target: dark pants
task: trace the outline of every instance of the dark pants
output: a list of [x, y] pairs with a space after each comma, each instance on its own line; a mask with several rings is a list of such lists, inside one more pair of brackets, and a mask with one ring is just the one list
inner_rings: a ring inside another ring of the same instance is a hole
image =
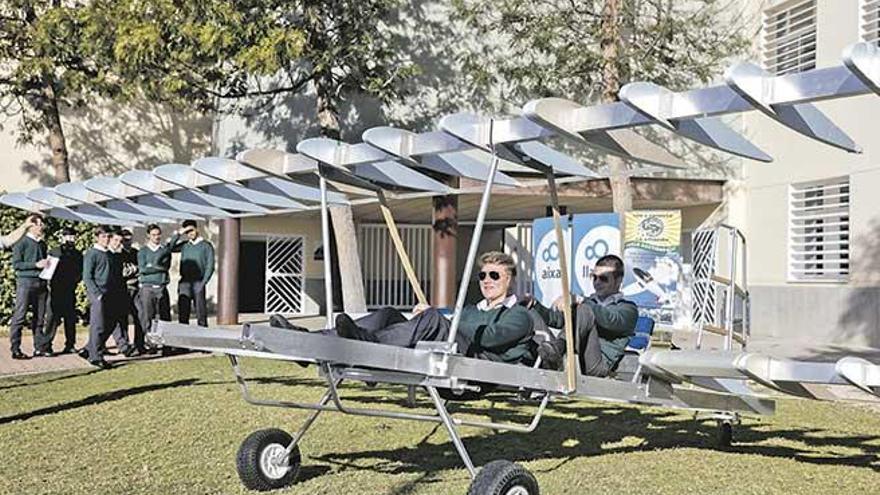
[[139, 290], [139, 294], [141, 310], [141, 326], [146, 334], [152, 330], [152, 323], [157, 317], [163, 321], [171, 321], [169, 295], [166, 287], [161, 285], [142, 285]]
[[130, 316], [133, 321], [134, 327], [134, 345], [137, 349], [141, 350], [145, 349], [144, 328], [142, 324], [141, 315], [143, 311], [141, 301], [139, 295], [139, 288], [136, 286], [127, 286], [127, 312], [123, 320], [122, 325], [126, 333]]
[[49, 291], [48, 308], [46, 316], [46, 324], [43, 330], [40, 341], [35, 347], [44, 352], [51, 351], [58, 326], [64, 321], [65, 348], [74, 348], [76, 339], [76, 330], [75, 326], [77, 321], [75, 287], [58, 287], [52, 286]]
[[181, 281], [178, 286], [178, 302], [179, 322], [183, 324], [189, 324], [190, 317], [192, 306], [195, 306], [196, 319], [199, 326], [207, 327], [207, 306], [205, 290], [205, 283], [201, 282], [187, 282]]
[[127, 332], [121, 332], [121, 323], [126, 316], [125, 307], [125, 293], [117, 291], [111, 291], [100, 295], [96, 294], [89, 294], [90, 307], [89, 338], [85, 348], [88, 353], [89, 361], [100, 361], [108, 338], [113, 335], [117, 349], [124, 353], [129, 347]]
[[[606, 376], [611, 372], [612, 368], [605, 360], [601, 352], [601, 343], [594, 313], [588, 304], [579, 304], [576, 309], [575, 320], [577, 324], [575, 331], [575, 348], [579, 357], [581, 372], [586, 375], [602, 377]], [[560, 355], [564, 355], [566, 350], [566, 341], [563, 335], [550, 341]], [[539, 318], [532, 318], [536, 333], [542, 333], [547, 332], [547, 327], [543, 320]]]
[[[443, 341], [447, 339], [451, 325], [450, 321], [434, 308], [430, 308], [408, 320], [397, 310], [392, 308], [384, 308], [354, 321], [361, 330], [358, 335], [362, 340], [403, 347], [414, 348], [419, 341]], [[457, 338], [459, 351], [464, 352], [471, 344], [459, 336]], [[335, 334], [336, 330], [332, 329], [324, 333]]]
[[16, 278], [16, 296], [14, 310], [10, 325], [10, 342], [12, 352], [20, 352], [22, 329], [28, 321], [27, 314], [30, 309], [33, 313], [33, 318], [30, 322], [30, 327], [33, 333], [35, 350], [39, 350], [37, 346], [41, 340], [40, 336], [44, 322], [47, 296], [47, 282], [38, 278]]

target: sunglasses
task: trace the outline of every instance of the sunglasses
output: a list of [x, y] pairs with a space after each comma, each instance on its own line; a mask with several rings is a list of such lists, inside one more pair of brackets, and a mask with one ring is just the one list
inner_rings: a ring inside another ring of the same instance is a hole
[[612, 278], [615, 274], [599, 274], [591, 273], [590, 276], [592, 280], [598, 280], [604, 283], [608, 283]]
[[482, 281], [488, 276], [491, 280], [496, 281], [500, 279], [501, 275], [499, 272], [495, 271], [481, 271], [478, 275], [479, 280]]

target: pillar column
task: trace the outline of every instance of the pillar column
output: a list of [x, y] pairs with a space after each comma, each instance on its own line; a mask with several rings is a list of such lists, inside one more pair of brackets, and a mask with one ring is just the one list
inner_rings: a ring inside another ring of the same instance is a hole
[[434, 196], [433, 201], [433, 213], [432, 217], [433, 235], [433, 258], [432, 263], [433, 271], [431, 293], [431, 304], [435, 307], [454, 307], [456, 294], [456, 268], [457, 234], [458, 221], [457, 217], [458, 197], [451, 195], [445, 196]]
[[220, 219], [220, 240], [218, 254], [218, 285], [217, 324], [222, 325], [238, 325], [238, 294], [239, 272], [240, 234], [240, 219], [234, 218]]

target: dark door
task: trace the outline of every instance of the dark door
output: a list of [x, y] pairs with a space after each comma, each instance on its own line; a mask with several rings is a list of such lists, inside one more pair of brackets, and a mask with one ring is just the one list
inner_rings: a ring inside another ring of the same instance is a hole
[[240, 242], [239, 263], [239, 285], [238, 289], [239, 307], [239, 313], [264, 313], [265, 301], [266, 263], [266, 241], [245, 241]]

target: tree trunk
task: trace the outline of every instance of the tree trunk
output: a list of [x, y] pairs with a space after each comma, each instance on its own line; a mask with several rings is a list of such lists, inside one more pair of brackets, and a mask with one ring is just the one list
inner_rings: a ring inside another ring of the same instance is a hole
[[355, 226], [351, 206], [343, 205], [335, 205], [330, 207], [330, 212], [336, 238], [337, 264], [341, 268], [340, 273], [342, 293], [343, 311], [347, 313], [363, 313], [367, 311], [363, 281], [363, 276], [359, 256]]
[[53, 86], [50, 81], [44, 86], [37, 110], [42, 114], [42, 118], [48, 135], [48, 142], [51, 152], [51, 160], [56, 184], [70, 182], [70, 177], [67, 146], [61, 122], [58, 101]]
[[[602, 49], [603, 63], [603, 85], [602, 98], [603, 102], [615, 102], [621, 85], [620, 63], [621, 37], [620, 30], [620, 5], [619, 0], [606, 0], [602, 12], [602, 24], [600, 45]], [[609, 179], [612, 192], [613, 210], [620, 215], [621, 235], [623, 235], [624, 219], [625, 213], [632, 209], [632, 191], [629, 173], [623, 158], [615, 156], [608, 156]]]

